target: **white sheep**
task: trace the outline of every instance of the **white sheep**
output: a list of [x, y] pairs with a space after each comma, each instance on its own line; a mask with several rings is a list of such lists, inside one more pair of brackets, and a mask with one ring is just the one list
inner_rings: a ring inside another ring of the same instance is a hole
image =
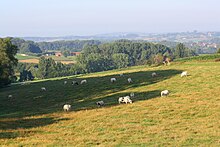
[[156, 72], [153, 72], [152, 75], [152, 77], [156, 77], [157, 76]]
[[170, 93], [169, 92], [168, 90], [164, 90], [162, 91], [161, 92], [161, 97], [166, 96]]
[[181, 74], [181, 77], [187, 76], [188, 75], [187, 71], [183, 71]]
[[43, 91], [46, 91], [46, 88], [45, 87], [41, 87], [42, 92]]
[[126, 96], [124, 97], [119, 97], [118, 101], [120, 105], [120, 103], [127, 103], [125, 104], [129, 103], [132, 103], [132, 99], [131, 101], [130, 96]]
[[71, 105], [67, 104], [66, 103], [63, 107], [63, 110], [66, 111], [66, 112], [71, 110]]
[[134, 93], [132, 93], [134, 92], [130, 93], [130, 97], [134, 97]]
[[116, 78], [112, 78], [109, 80], [113, 83], [116, 82]]
[[130, 96], [126, 96], [124, 97], [124, 101], [127, 105], [127, 103], [132, 103], [132, 99], [131, 101]]
[[123, 103], [124, 103], [124, 97], [119, 97], [118, 102], [120, 103], [118, 104]]
[[104, 101], [99, 101], [95, 103], [99, 106], [98, 107], [104, 106], [103, 105], [105, 104]]
[[83, 80], [82, 79], [81, 84], [87, 83], [87, 80]]
[[130, 78], [128, 78], [128, 83], [132, 83], [132, 79]]
[[11, 99], [14, 97], [12, 95], [8, 95], [8, 98]]
[[15, 100], [13, 96], [14, 95], [8, 95], [9, 102], [10, 100], [12, 103], [12, 105], [14, 100]]
[[64, 85], [68, 84], [67, 83], [67, 81], [64, 81]]

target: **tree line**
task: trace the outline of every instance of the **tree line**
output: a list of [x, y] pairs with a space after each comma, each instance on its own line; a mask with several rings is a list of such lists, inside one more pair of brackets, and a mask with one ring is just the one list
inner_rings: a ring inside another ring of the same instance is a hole
[[19, 49], [19, 53], [30, 54], [40, 54], [49, 50], [50, 51], [57, 50], [65, 52], [75, 52], [80, 51], [83, 49], [84, 45], [97, 45], [101, 44], [101, 42], [96, 40], [81, 40], [67, 41], [63, 41], [45, 42], [39, 42], [27, 41], [23, 39], [17, 38], [11, 38], [12, 44], [17, 46]]
[[5, 39], [1, 39], [0, 46], [1, 55], [0, 58], [0, 74], [1, 72], [0, 82], [6, 84], [10, 83], [14, 77], [14, 71], [20, 74], [19, 81], [24, 81], [36, 79], [41, 79], [57, 77], [72, 75], [76, 74], [96, 72], [109, 70], [123, 68], [130, 66], [147, 64], [150, 65], [160, 65], [167, 59], [171, 60], [179, 58], [194, 56], [197, 55], [193, 51], [187, 48], [183, 44], [179, 44], [174, 48], [170, 48], [164, 45], [152, 43], [131, 41], [127, 40], [119, 40], [114, 42], [101, 44], [97, 45], [91, 44], [84, 45], [82, 52], [77, 58], [76, 64], [71, 64], [67, 65], [57, 62], [50, 58], [41, 57], [38, 64], [18, 63], [17, 65], [17, 59], [13, 56], [18, 52], [18, 47], [12, 44], [10, 37]]

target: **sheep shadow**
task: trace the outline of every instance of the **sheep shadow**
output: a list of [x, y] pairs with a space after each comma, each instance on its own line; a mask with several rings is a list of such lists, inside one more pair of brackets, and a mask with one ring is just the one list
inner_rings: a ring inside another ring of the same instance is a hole
[[32, 119], [26, 118], [28, 119], [20, 118], [14, 119], [2, 121], [0, 119], [0, 130], [6, 130], [10, 129], [8, 130], [15, 129], [13, 130], [18, 129], [28, 129], [32, 128], [45, 126], [48, 125], [61, 121], [68, 120], [67, 118], [58, 119], [53, 117], [47, 117], [45, 118], [30, 118]]

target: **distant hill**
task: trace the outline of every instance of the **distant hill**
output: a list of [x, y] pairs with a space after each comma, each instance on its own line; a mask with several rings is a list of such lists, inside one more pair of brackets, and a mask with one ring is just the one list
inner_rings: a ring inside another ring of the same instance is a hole
[[191, 42], [206, 41], [218, 39], [220, 38], [220, 32], [199, 32], [195, 31], [194, 32], [190, 32], [170, 33], [128, 33], [130, 32], [125, 33], [121, 32], [122, 33], [115, 33], [103, 34], [84, 36], [70, 36], [50, 37], [20, 37], [26, 40], [29, 40], [37, 42], [51, 42], [61, 40], [96, 40], [109, 41], [122, 39], [137, 40], [141, 40], [157, 42], [165, 41], [178, 42]]

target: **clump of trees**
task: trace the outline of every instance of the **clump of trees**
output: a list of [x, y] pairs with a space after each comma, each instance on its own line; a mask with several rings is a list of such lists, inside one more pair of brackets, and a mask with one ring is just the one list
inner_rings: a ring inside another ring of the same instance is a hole
[[35, 68], [35, 76], [41, 79], [57, 77], [66, 76], [73, 74], [74, 73], [70, 72], [70, 65], [65, 65], [60, 62], [57, 62], [52, 59], [53, 58], [49, 58], [41, 57], [38, 65], [38, 68]]
[[165, 59], [167, 58], [174, 59], [192, 56], [197, 55], [193, 51], [187, 48], [181, 43], [176, 46], [176, 48], [171, 49], [166, 46], [159, 44], [150, 43], [144, 42], [134, 42], [127, 40], [120, 40], [115, 42], [96, 45], [85, 46], [83, 50], [81, 55], [77, 57], [77, 63], [80, 68], [81, 72], [92, 72], [108, 70], [113, 69], [122, 68], [130, 66], [147, 64], [151, 65], [154, 64], [158, 65], [162, 64]]
[[22, 39], [18, 38], [11, 38], [11, 40], [12, 44], [17, 46], [19, 50], [19, 53], [29, 54], [32, 53], [38, 54], [43, 52], [42, 51], [36, 43], [32, 41], [26, 41]]
[[17, 60], [15, 57], [16, 54], [18, 50], [17, 46], [13, 45], [10, 38], [3, 38], [5, 39], [0, 38], [0, 87], [2, 87], [6, 85], [11, 83], [11, 81], [13, 81], [17, 78], [14, 76], [14, 72], [13, 67], [16, 66], [18, 61]]
[[177, 44], [176, 48], [173, 49], [174, 57], [174, 58], [178, 59], [176, 58], [182, 58], [186, 57], [195, 56], [197, 55], [194, 51], [187, 48], [183, 43], [178, 43], [180, 44]]
[[101, 44], [101, 42], [96, 40], [73, 40], [71, 41], [62, 41], [46, 42], [40, 42], [36, 43], [42, 51], [49, 50], [59, 50], [66, 51], [64, 50], [69, 51], [81, 51], [85, 45], [97, 45]]

